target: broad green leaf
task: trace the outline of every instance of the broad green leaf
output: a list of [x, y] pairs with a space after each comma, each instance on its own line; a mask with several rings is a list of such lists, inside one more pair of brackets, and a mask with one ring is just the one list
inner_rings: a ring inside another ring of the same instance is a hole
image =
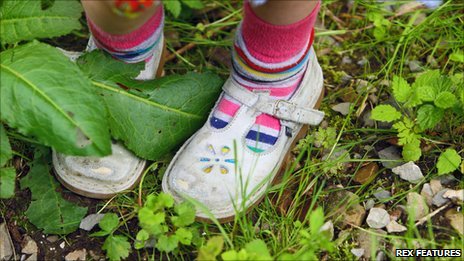
[[318, 208], [310, 214], [310, 231], [312, 236], [319, 234], [321, 228], [324, 222], [324, 214], [322, 208]]
[[438, 159], [437, 166], [439, 176], [440, 175], [446, 174], [455, 171], [459, 166], [462, 160], [460, 155], [453, 149], [447, 149], [446, 151], [442, 153]]
[[450, 60], [453, 61], [461, 63], [464, 63], [464, 53], [461, 49], [460, 51], [453, 52], [449, 57]]
[[241, 260], [247, 260], [245, 259], [240, 259], [238, 252], [234, 250], [230, 250], [221, 254], [221, 256], [224, 261]]
[[175, 234], [179, 242], [183, 244], [184, 245], [190, 245], [193, 236], [191, 231], [187, 229], [183, 228], [180, 228], [176, 230]]
[[119, 220], [117, 215], [114, 213], [106, 213], [99, 223], [99, 227], [103, 230], [109, 232], [111, 232], [117, 228], [119, 224]]
[[403, 118], [403, 120], [396, 123], [391, 127], [395, 128], [398, 132], [399, 142], [399, 145], [403, 145], [414, 142], [422, 137], [420, 135], [415, 133], [414, 128], [415, 127], [414, 122], [407, 118]]
[[149, 234], [146, 230], [143, 229], [139, 231], [136, 236], [136, 241], [134, 245], [134, 246], [136, 249], [140, 249], [144, 247], [146, 242], [149, 238], [150, 235]]
[[413, 141], [404, 145], [403, 148], [402, 155], [404, 160], [407, 161], [418, 161], [422, 154], [420, 147], [420, 141], [418, 140], [413, 140]]
[[172, 251], [178, 247], [178, 240], [176, 236], [172, 236], [162, 235], [158, 238], [158, 240], [156, 244], [156, 248], [160, 251], [166, 252], [170, 252]]
[[450, 92], [446, 91], [445, 91], [438, 94], [434, 102], [435, 105], [440, 108], [446, 109], [452, 107], [456, 102], [457, 101], [455, 96]]
[[178, 0], [171, 0], [167, 1], [164, 1], [163, 3], [164, 9], [165, 7], [167, 11], [168, 10], [176, 19], [180, 14], [181, 10], [181, 2]]
[[145, 207], [151, 210], [156, 212], [157, 211], [162, 210], [166, 208], [171, 208], [174, 204], [174, 200], [172, 196], [163, 192], [162, 192], [157, 195], [152, 194], [148, 196], [146, 201], [145, 203]]
[[42, 144], [54, 147], [58, 152], [77, 155], [87, 155], [104, 156], [111, 152], [106, 111], [100, 97], [96, 93], [90, 82], [83, 74], [76, 65], [70, 61], [57, 49], [45, 44], [34, 42], [0, 53], [1, 62], [0, 66], [1, 78], [1, 119], [11, 127], [15, 128], [23, 134], [33, 136]]
[[201, 247], [200, 248], [198, 252], [198, 256], [197, 260], [201, 261], [204, 260], [215, 260], [217, 255], [221, 253], [223, 249], [224, 241], [223, 237], [219, 236], [214, 236], [209, 239], [206, 244]]
[[[217, 76], [211, 73], [188, 73], [184, 75], [174, 75], [148, 81], [136, 81], [119, 77], [117, 82], [129, 88], [127, 92], [116, 84], [100, 76], [109, 74], [105, 72], [98, 75], [92, 75], [94, 85], [103, 97], [109, 114], [109, 124], [113, 137], [124, 141], [125, 146], [133, 151], [140, 157], [153, 160], [159, 159], [163, 155], [177, 147], [193, 134], [205, 121], [221, 90], [222, 80]], [[95, 59], [105, 59], [107, 68], [113, 68], [119, 62], [109, 57], [84, 56], [78, 63], [85, 72], [102, 71]]]
[[61, 187], [50, 172], [47, 162], [36, 153], [36, 155], [28, 175], [21, 180], [21, 189], [29, 188], [31, 190], [32, 200], [25, 214], [28, 218], [30, 222], [47, 234], [68, 234], [77, 230], [82, 219], [87, 212], [87, 208], [78, 206], [63, 199], [58, 191]]
[[182, 3], [193, 9], [200, 9], [204, 8], [204, 6], [201, 0], [182, 0]]
[[8, 137], [7, 136], [6, 131], [3, 126], [4, 125], [0, 124], [0, 167], [3, 167], [7, 162], [9, 160], [12, 158], [12, 152]]
[[175, 212], [176, 212], [178, 216], [174, 216], [171, 218], [172, 222], [175, 226], [180, 227], [189, 225], [193, 223], [195, 219], [195, 209], [193, 205], [190, 203], [185, 201], [175, 206]]
[[425, 104], [420, 107], [417, 113], [417, 121], [422, 130], [431, 129], [433, 129], [436, 125], [438, 123], [443, 119], [444, 114], [444, 110], [440, 108], [438, 108], [430, 104]]
[[423, 101], [434, 101], [435, 97], [436, 99], [436, 93], [437, 95], [435, 88], [431, 87], [433, 86], [426, 85], [422, 85], [417, 87], [417, 91], [419, 98]]
[[264, 241], [259, 239], [255, 239], [245, 245], [245, 250], [247, 251], [248, 255], [250, 255], [252, 260], [272, 260], [272, 258], [266, 245]]
[[417, 77], [415, 81], [412, 85], [412, 88], [417, 90], [419, 86], [422, 86], [427, 85], [432, 87], [435, 89], [435, 93], [439, 93], [445, 91], [450, 91], [452, 87], [453, 83], [449, 77], [443, 76], [441, 75], [439, 70], [430, 70], [423, 73]]
[[396, 110], [393, 106], [389, 105], [379, 105], [373, 109], [371, 113], [371, 119], [379, 121], [390, 122], [397, 120], [401, 118], [401, 113]]
[[[14, 43], [25, 40], [32, 40], [36, 38], [49, 38], [64, 35], [82, 27], [79, 21], [83, 9], [78, 1], [56, 1], [51, 7], [46, 10], [41, 10], [41, 1], [33, 0], [9, 0], [7, 1], [2, 1], [3, 3], [0, 7], [0, 15], [1, 19], [0, 28], [1, 35], [0, 39], [2, 44], [9, 43]], [[40, 58], [42, 59], [47, 56], [44, 55]]]
[[16, 172], [14, 168], [10, 167], [6, 168], [0, 168], [0, 198], [9, 198], [13, 196], [15, 192], [15, 184]]
[[406, 80], [401, 77], [395, 75], [393, 78], [392, 85], [393, 93], [396, 100], [403, 103], [407, 101], [411, 93], [411, 88]]
[[150, 234], [156, 236], [157, 236], [167, 231], [167, 227], [164, 225], [165, 221], [165, 214], [164, 212], [160, 212], [155, 214], [149, 209], [145, 207], [141, 209], [140, 209], [138, 213], [138, 217], [140, 224], [140, 226], [144, 229]]
[[106, 254], [109, 259], [113, 261], [114, 260], [121, 260], [121, 258], [124, 258], [128, 257], [131, 246], [129, 242], [128, 241], [127, 237], [120, 235], [109, 235], [106, 239], [102, 247], [102, 249], [106, 251]]

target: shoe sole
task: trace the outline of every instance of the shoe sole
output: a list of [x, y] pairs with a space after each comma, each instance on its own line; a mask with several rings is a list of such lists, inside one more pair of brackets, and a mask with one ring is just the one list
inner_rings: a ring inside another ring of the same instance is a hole
[[[309, 129], [309, 125], [303, 125], [301, 129], [292, 142], [289, 149], [284, 157], [281, 165], [270, 185], [276, 185], [282, 177], [285, 172], [287, 167], [291, 161], [291, 157], [292, 149], [296, 146], [297, 142], [306, 136]], [[267, 193], [264, 193], [257, 201], [249, 206], [246, 210], [246, 215], [263, 200]], [[313, 109], [319, 109], [321, 104], [324, 97], [325, 91], [323, 86], [321, 93]], [[217, 219], [219, 223], [224, 224], [222, 223], [227, 223], [232, 221], [235, 219], [235, 215]], [[213, 223], [211, 219], [200, 217], [196, 217], [195, 220], [199, 222], [203, 222], [211, 224]]]

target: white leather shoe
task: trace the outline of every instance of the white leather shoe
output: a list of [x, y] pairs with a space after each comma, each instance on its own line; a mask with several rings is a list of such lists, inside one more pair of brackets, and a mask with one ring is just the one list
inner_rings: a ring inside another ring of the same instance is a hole
[[[80, 195], [88, 197], [102, 199], [109, 198], [123, 191], [131, 189], [137, 184], [141, 177], [146, 164], [146, 161], [137, 157], [120, 143], [112, 143], [112, 154], [105, 157], [88, 157], [64, 155], [53, 150], [53, 166], [58, 180], [68, 189]], [[145, 67], [135, 79], [140, 80], [148, 80], [153, 79], [160, 74], [163, 64], [162, 58], [164, 47], [164, 37], [161, 36], [160, 42], [154, 52], [152, 59], [144, 65]], [[74, 62], [82, 53], [61, 51]], [[86, 51], [88, 52], [97, 48], [91, 36]]]
[[[323, 95], [323, 74], [313, 50], [311, 50], [308, 67], [300, 86], [290, 100], [274, 100], [263, 94], [251, 92], [238, 84], [230, 77], [223, 86], [223, 91], [243, 104], [228, 125], [222, 129], [213, 128], [209, 121], [186, 142], [177, 153], [165, 172], [162, 183], [163, 191], [172, 195], [177, 202], [182, 201], [188, 196], [200, 202], [221, 222], [231, 221], [234, 217], [236, 212], [245, 210], [258, 203], [281, 168], [287, 153], [296, 142], [301, 130], [304, 125], [318, 125], [322, 120], [325, 114], [314, 109], [318, 107]], [[245, 137], [255, 121], [256, 116], [262, 113], [266, 113], [280, 119], [281, 129], [277, 141], [272, 148], [260, 153], [254, 152], [246, 146]], [[197, 219], [202, 220], [210, 219], [207, 214], [197, 210]]]

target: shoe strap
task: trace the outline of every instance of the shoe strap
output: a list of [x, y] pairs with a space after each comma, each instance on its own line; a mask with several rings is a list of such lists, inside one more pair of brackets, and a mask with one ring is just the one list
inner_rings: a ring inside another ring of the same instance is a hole
[[271, 99], [268, 94], [261, 94], [253, 92], [236, 83], [230, 77], [223, 87], [224, 92], [237, 100], [241, 103], [260, 112], [270, 115], [282, 120], [303, 124], [318, 125], [323, 119], [324, 113], [315, 109], [299, 105], [293, 101], [295, 99], [285, 100], [279, 100]]

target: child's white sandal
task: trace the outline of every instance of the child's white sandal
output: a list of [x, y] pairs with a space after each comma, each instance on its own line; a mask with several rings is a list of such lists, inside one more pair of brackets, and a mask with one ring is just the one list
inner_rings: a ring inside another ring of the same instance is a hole
[[[172, 195], [176, 201], [183, 201], [185, 197], [190, 197], [202, 203], [218, 219], [223, 222], [232, 220], [236, 212], [244, 210], [259, 202], [269, 185], [276, 176], [284, 161], [286, 155], [294, 144], [304, 124], [317, 125], [322, 121], [324, 113], [313, 109], [319, 106], [323, 93], [323, 82], [322, 71], [312, 49], [308, 66], [299, 88], [289, 100], [275, 100], [265, 95], [249, 91], [229, 78], [223, 86], [224, 92], [243, 104], [226, 127], [219, 129], [211, 127], [209, 121], [186, 142], [177, 153], [165, 172], [162, 183], [163, 191]], [[273, 147], [261, 153], [257, 153], [248, 148], [244, 138], [255, 121], [255, 116], [261, 113], [265, 113], [280, 119], [282, 127], [277, 140]], [[197, 210], [197, 219], [209, 219], [207, 214]]]

